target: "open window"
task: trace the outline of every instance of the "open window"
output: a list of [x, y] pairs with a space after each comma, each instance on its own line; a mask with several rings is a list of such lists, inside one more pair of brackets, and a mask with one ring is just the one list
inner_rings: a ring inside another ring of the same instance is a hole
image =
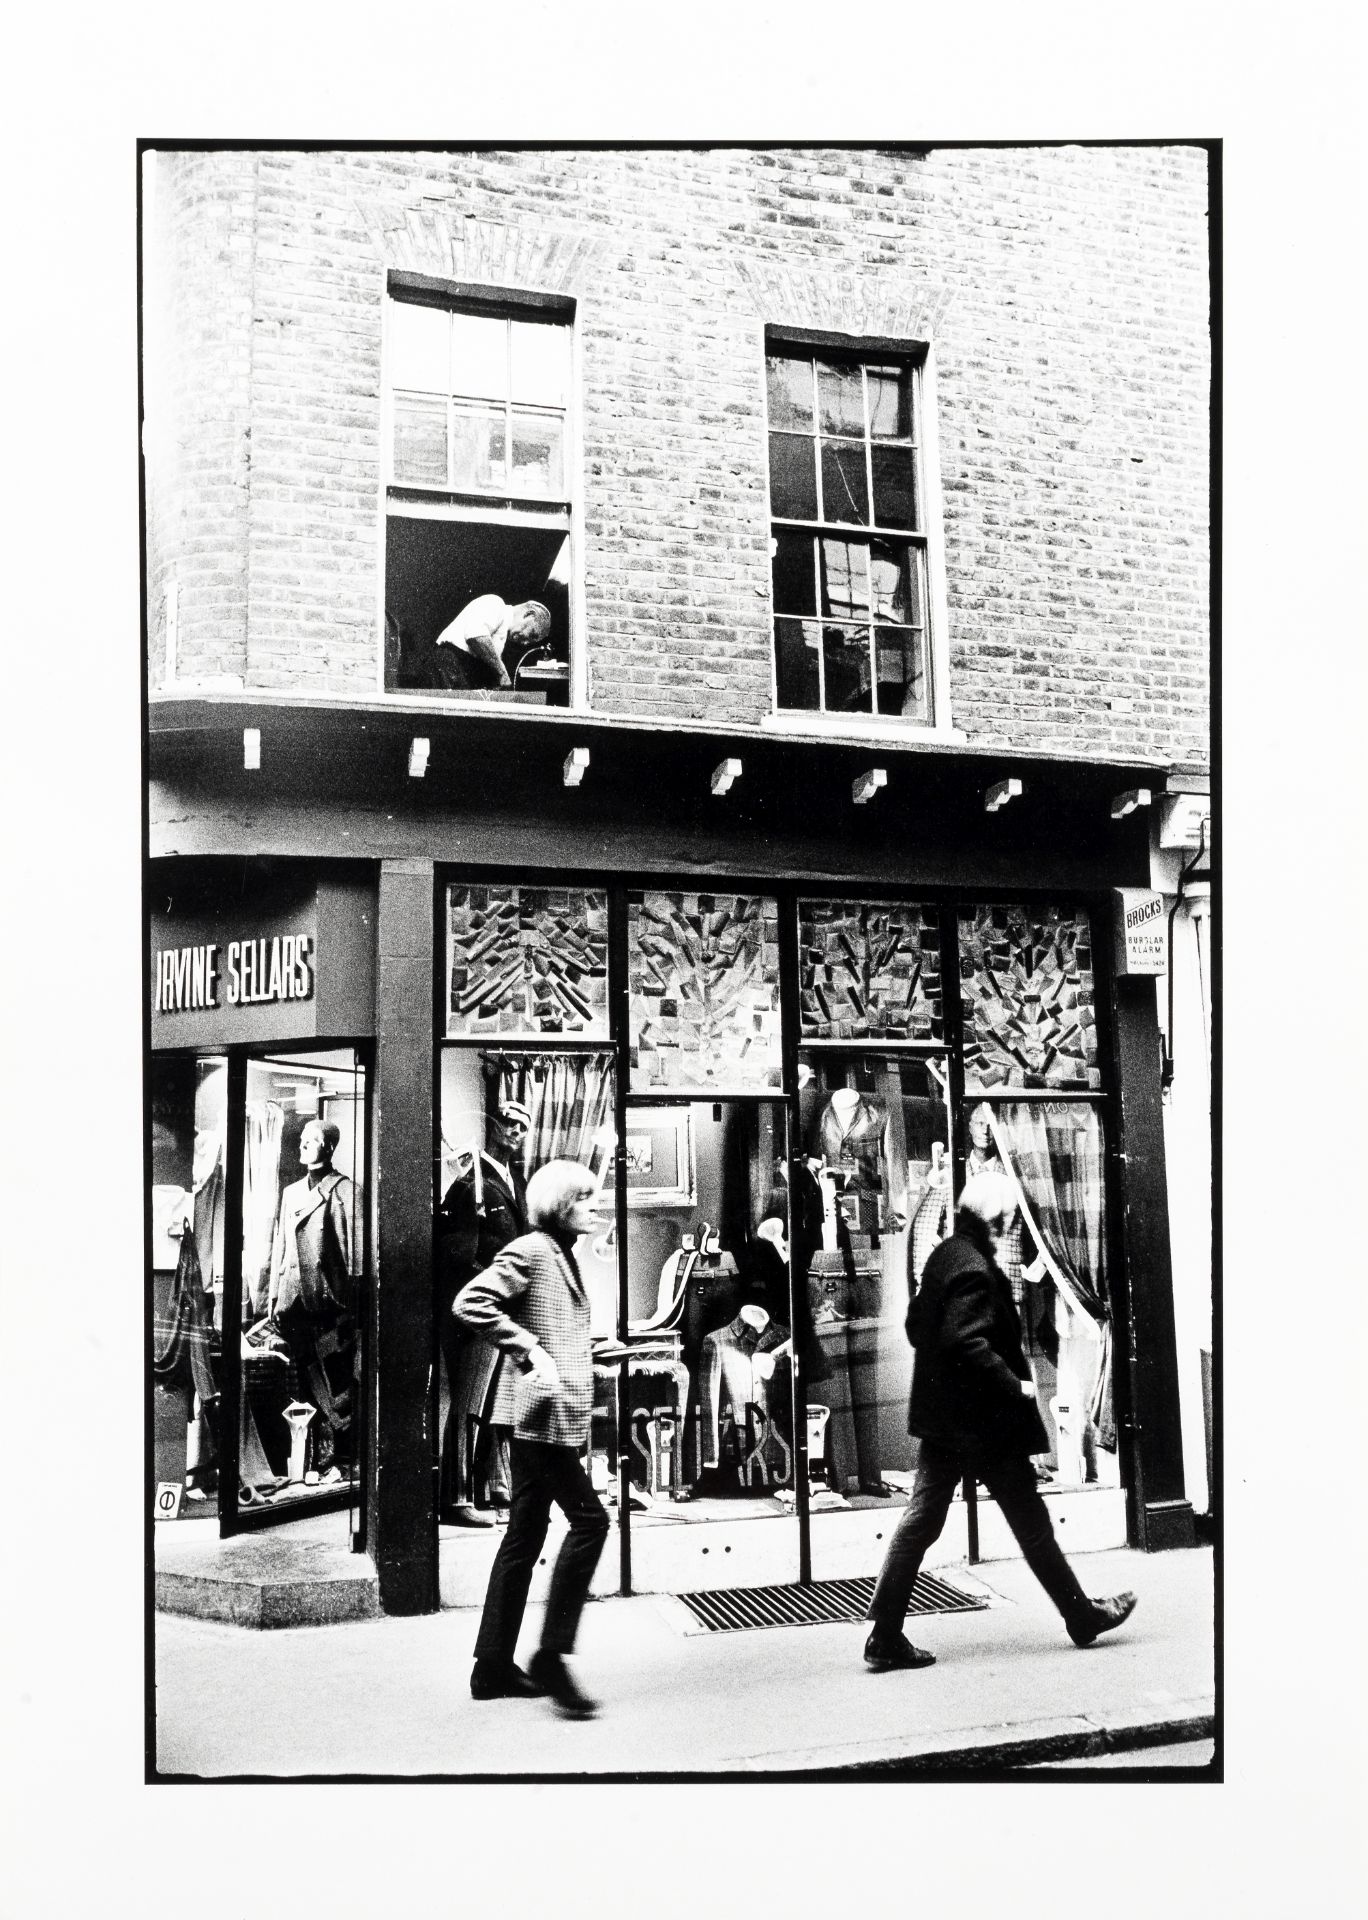
[[568, 305], [478, 304], [395, 278], [390, 283], [386, 340], [388, 423], [385, 598], [385, 686], [567, 706], [570, 676], [571, 520], [571, 312]]

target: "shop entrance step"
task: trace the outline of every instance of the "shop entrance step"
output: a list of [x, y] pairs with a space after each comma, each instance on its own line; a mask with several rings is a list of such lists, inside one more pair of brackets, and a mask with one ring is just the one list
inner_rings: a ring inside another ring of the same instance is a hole
[[158, 1610], [257, 1628], [323, 1625], [378, 1617], [381, 1612], [377, 1574], [369, 1556], [349, 1550], [346, 1513], [307, 1517], [273, 1528], [219, 1539], [211, 1524], [168, 1522], [154, 1528], [155, 1604]]

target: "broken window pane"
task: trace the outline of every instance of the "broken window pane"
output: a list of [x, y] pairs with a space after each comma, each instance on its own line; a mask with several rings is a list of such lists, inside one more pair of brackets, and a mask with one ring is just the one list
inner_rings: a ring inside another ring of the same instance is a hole
[[767, 383], [770, 425], [772, 429], [792, 428], [811, 433], [813, 417], [813, 373], [811, 360], [785, 357], [770, 357], [767, 362]]
[[866, 525], [870, 516], [865, 444], [824, 441], [822, 447], [823, 516], [826, 520]]
[[818, 659], [820, 629], [815, 622], [782, 618], [775, 621], [777, 682], [777, 705], [783, 709], [816, 710], [821, 706]]
[[814, 455], [815, 441], [810, 437], [781, 432], [772, 434], [769, 441], [771, 510], [776, 517], [810, 519], [817, 518], [817, 502]]
[[863, 439], [865, 430], [863, 384], [862, 369], [857, 365], [835, 365], [818, 362], [819, 425], [824, 434], [857, 436]]

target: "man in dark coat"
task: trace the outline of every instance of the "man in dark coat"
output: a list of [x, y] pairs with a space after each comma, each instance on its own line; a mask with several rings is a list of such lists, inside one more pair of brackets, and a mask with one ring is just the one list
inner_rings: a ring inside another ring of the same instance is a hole
[[967, 1472], [983, 1482], [997, 1502], [1028, 1564], [1057, 1608], [1075, 1645], [1086, 1646], [1128, 1617], [1137, 1602], [1132, 1593], [1094, 1600], [1083, 1591], [1056, 1541], [1047, 1508], [1037, 1488], [1032, 1456], [1049, 1450], [1009, 1283], [995, 1257], [1016, 1209], [1012, 1183], [1002, 1173], [982, 1173], [965, 1182], [952, 1236], [933, 1251], [906, 1315], [908, 1335], [916, 1351], [909, 1409], [909, 1432], [921, 1438], [914, 1490], [887, 1551], [868, 1614], [872, 1626], [863, 1657], [873, 1671], [930, 1665], [935, 1656], [912, 1645], [901, 1632], [911, 1592], [925, 1552], [940, 1535], [957, 1486]]

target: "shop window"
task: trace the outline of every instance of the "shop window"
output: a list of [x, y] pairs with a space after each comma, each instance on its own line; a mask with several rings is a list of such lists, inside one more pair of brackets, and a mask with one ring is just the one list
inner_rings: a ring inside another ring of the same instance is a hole
[[584, 1039], [607, 1038], [607, 899], [604, 891], [486, 884], [451, 886], [448, 891], [448, 955], [447, 1032], [449, 1037], [490, 1035], [529, 1039], [559, 1034]]
[[939, 919], [937, 909], [908, 904], [829, 900], [799, 900], [799, 972], [801, 1029], [805, 1040], [940, 1040], [943, 1030]]
[[919, 365], [909, 357], [772, 346], [767, 358], [768, 425], [776, 697], [777, 708], [848, 715], [883, 715], [926, 724], [934, 719], [931, 687], [925, 494]]
[[1112, 1334], [1106, 1262], [1105, 1157], [1104, 1121], [1099, 1110], [1085, 1101], [997, 1099], [970, 1102], [964, 1132], [965, 1174], [1004, 1170], [1017, 1188], [1019, 1209], [1000, 1247], [997, 1260], [1010, 1281], [1022, 1328], [1023, 1346], [1036, 1383], [1038, 1404], [1052, 1442], [1049, 1455], [1037, 1467], [1042, 1476], [1065, 1487], [1118, 1483], [1112, 1380]]
[[154, 1459], [154, 1504], [159, 1518], [185, 1519], [218, 1515], [219, 1423], [223, 1391], [224, 1199], [228, 1064], [224, 1058], [163, 1055], [152, 1058], [150, 1070]]
[[632, 1087], [637, 1093], [648, 1089], [757, 1091], [780, 1083], [780, 1028], [777, 905], [771, 897], [721, 893], [640, 891], [628, 894], [628, 947]]
[[[439, 1517], [444, 1524], [474, 1532], [493, 1523], [495, 1512], [509, 1505], [509, 1410], [499, 1397], [511, 1380], [495, 1346], [457, 1327], [449, 1309], [459, 1289], [490, 1265], [502, 1248], [527, 1230], [525, 1191], [531, 1174], [553, 1159], [584, 1164], [601, 1198], [612, 1167], [614, 1136], [614, 1066], [609, 1053], [524, 1051], [450, 1045], [442, 1051], [436, 1248], [438, 1345], [441, 1353]], [[600, 1232], [580, 1238], [574, 1253], [590, 1306], [592, 1335], [599, 1344], [614, 1340], [619, 1319], [616, 1252], [611, 1235], [611, 1208], [604, 1200]], [[607, 1362], [595, 1372], [597, 1392], [591, 1444], [596, 1487], [606, 1494], [616, 1471], [616, 1370]]]
[[420, 288], [392, 283], [387, 307], [386, 386], [388, 404], [385, 686], [568, 705], [571, 560], [571, 323], [566, 307], [475, 305]]
[[[906, 1423], [913, 1357], [904, 1332], [909, 1278], [914, 1278], [945, 1231], [950, 1182], [948, 1064], [943, 1056], [825, 1050], [799, 1053], [799, 1135], [793, 1168], [792, 1228], [795, 1300], [804, 1304], [808, 1349], [804, 1358], [812, 1509], [874, 1506], [902, 1497], [910, 1489], [915, 1463]], [[815, 1556], [814, 1575], [824, 1572]]]
[[[802, 1333], [791, 1295], [783, 1172], [788, 1162], [783, 1109], [765, 1102], [710, 1100], [628, 1108], [625, 1135], [627, 1222], [624, 1266], [627, 1301], [626, 1385], [615, 1442], [625, 1464], [632, 1528], [689, 1520], [785, 1517], [795, 1509], [795, 1329]], [[792, 1570], [780, 1545], [775, 1577]]]
[[1017, 1088], [1032, 1090], [1097, 1090], [1101, 1087], [1089, 923], [1085, 914], [1022, 906], [977, 905], [962, 913], [959, 934], [961, 990], [965, 1017], [964, 1059], [966, 1087], [972, 1091]]
[[351, 1049], [268, 1055], [248, 1060], [243, 1131], [242, 1311], [238, 1510], [292, 1511], [322, 1496], [352, 1493], [359, 1479], [361, 1406], [360, 1293], [366, 1265], [364, 1175], [366, 1156], [365, 1073]]

